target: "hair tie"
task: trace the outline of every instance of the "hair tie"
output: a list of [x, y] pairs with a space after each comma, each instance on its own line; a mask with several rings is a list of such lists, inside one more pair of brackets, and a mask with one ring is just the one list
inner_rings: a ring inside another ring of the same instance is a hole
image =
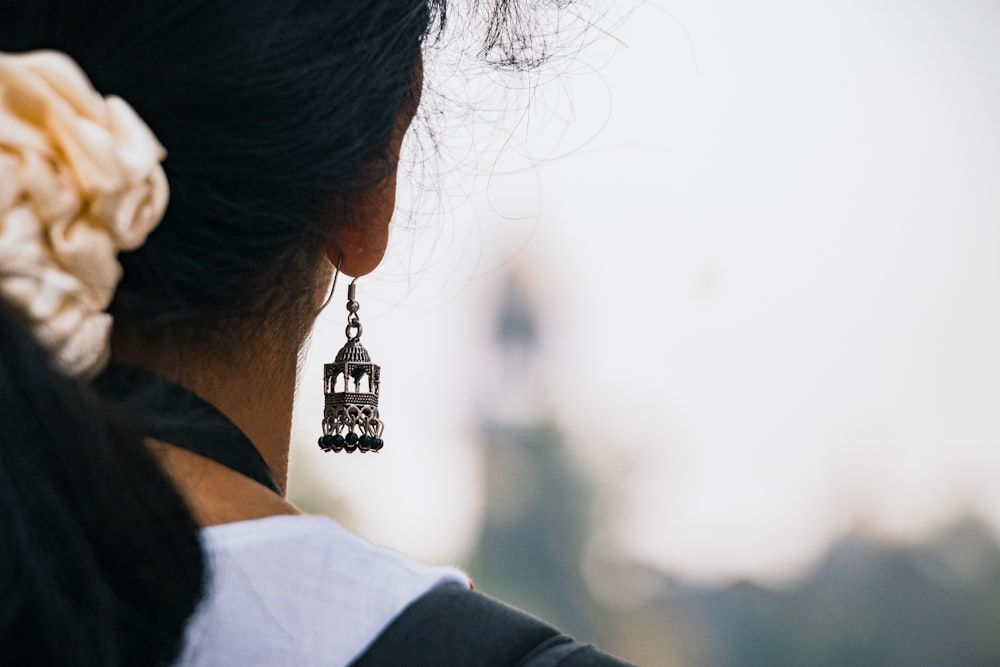
[[72, 58], [58, 52], [42, 51], [21, 54], [0, 53], [0, 292], [21, 310], [39, 338], [66, 372], [89, 378], [98, 373], [108, 361], [112, 318], [106, 312], [123, 273], [116, 254], [139, 247], [163, 217], [168, 199], [168, 187], [161, 163], [167, 153], [144, 122], [126, 102], [116, 97], [101, 97]]

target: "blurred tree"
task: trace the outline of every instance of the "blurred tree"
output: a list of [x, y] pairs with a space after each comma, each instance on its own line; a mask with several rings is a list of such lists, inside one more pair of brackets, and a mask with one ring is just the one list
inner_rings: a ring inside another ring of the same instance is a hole
[[888, 545], [853, 534], [836, 545], [810, 577], [779, 591], [744, 582], [713, 591], [673, 584], [671, 597], [661, 599], [661, 605], [678, 613], [707, 636], [710, 650], [704, 664], [716, 666], [767, 667], [801, 666], [830, 667], [893, 665], [920, 667], [1000, 665], [1000, 548], [988, 527], [977, 521], [967, 518], [928, 542], [910, 546]]
[[486, 514], [477, 548], [467, 567], [479, 589], [503, 598], [554, 623], [579, 638], [599, 642], [598, 609], [586, 586], [581, 573], [581, 557], [589, 523], [590, 496], [582, 479], [574, 473], [572, 463], [567, 460], [559, 430], [549, 423], [534, 427], [485, 426], [487, 482]]

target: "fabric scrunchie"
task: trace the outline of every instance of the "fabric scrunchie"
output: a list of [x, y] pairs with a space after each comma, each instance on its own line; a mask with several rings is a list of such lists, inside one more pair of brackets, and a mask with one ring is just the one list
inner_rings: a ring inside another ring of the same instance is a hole
[[168, 187], [161, 163], [167, 153], [148, 127], [126, 102], [116, 97], [102, 97], [72, 59], [59, 52], [41, 51], [22, 54], [0, 53], [0, 293], [21, 310], [38, 337], [66, 372], [86, 378], [97, 374], [108, 361], [112, 317], [105, 312], [123, 273], [116, 254], [139, 247], [162, 218], [168, 201]]

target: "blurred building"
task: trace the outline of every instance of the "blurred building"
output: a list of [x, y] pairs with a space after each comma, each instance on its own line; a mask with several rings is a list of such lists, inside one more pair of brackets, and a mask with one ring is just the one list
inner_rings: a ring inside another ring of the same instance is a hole
[[668, 659], [663, 640], [671, 634], [663, 623], [652, 623], [648, 613], [643, 620], [651, 627], [639, 637], [633, 631], [643, 628], [642, 623], [602, 604], [591, 593], [583, 574], [583, 561], [594, 518], [595, 489], [575, 462], [562, 430], [550, 409], [540, 351], [542, 325], [532, 303], [529, 285], [517, 275], [507, 277], [498, 300], [493, 338], [486, 353], [480, 426], [486, 482], [486, 507], [478, 546], [466, 566], [479, 590], [493, 595], [545, 619], [570, 634], [640, 664], [662, 666], [689, 663]]
[[594, 638], [597, 633], [591, 599], [581, 575], [580, 558], [588, 528], [589, 500], [586, 484], [574, 470], [566, 454], [559, 430], [548, 415], [538, 357], [539, 326], [526, 286], [514, 275], [505, 281], [501, 294], [487, 367], [495, 370], [483, 374], [484, 399], [480, 417], [481, 442], [484, 448], [486, 492], [486, 509], [478, 546], [468, 566], [479, 589], [505, 599], [556, 624], [577, 636]]

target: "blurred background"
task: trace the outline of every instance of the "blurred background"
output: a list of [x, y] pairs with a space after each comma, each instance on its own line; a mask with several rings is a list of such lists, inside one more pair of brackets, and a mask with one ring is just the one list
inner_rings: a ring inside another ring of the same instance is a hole
[[428, 56], [423, 117], [406, 142], [399, 211], [385, 264], [358, 284], [365, 345], [381, 368], [386, 448], [379, 456], [323, 455], [315, 445], [322, 411], [321, 368], [344, 342], [343, 285], [319, 321], [304, 367], [295, 421], [291, 497], [306, 510], [328, 514], [366, 537], [428, 562], [456, 564], [469, 571], [479, 587], [641, 665], [1000, 665], [1000, 38], [1000, 3], [995, 0], [763, 0], [625, 0], [542, 11], [533, 20], [549, 59], [537, 69], [513, 73], [473, 64], [459, 31]]

